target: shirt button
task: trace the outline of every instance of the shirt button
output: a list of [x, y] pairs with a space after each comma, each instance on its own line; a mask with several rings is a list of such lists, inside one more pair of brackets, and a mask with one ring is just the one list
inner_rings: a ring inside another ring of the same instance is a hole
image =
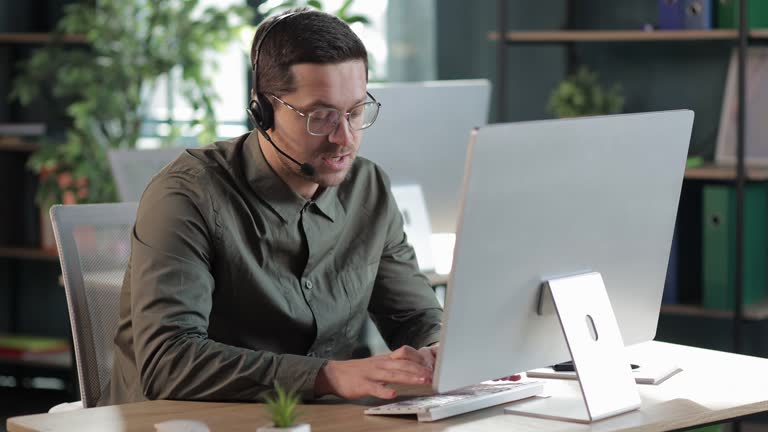
[[311, 281], [310, 280], [306, 280], [305, 283], [305, 287], [308, 289], [312, 289], [313, 285]]

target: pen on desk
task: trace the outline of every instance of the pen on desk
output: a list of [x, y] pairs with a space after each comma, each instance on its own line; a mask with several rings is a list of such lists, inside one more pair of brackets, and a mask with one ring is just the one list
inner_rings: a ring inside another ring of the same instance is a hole
[[[570, 372], [574, 371], [573, 361], [569, 361], [567, 362], [559, 363], [551, 366], [552, 369], [557, 372]], [[639, 365], [634, 364], [630, 364], [630, 365], [633, 370], [639, 368]]]

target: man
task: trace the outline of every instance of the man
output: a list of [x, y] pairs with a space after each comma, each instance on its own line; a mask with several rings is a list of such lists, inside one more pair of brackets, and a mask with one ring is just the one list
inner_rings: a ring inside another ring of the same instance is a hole
[[[328, 393], [351, 399], [367, 396], [392, 399], [396, 392], [385, 385], [430, 383], [442, 313], [426, 278], [419, 272], [414, 252], [403, 232], [402, 221], [385, 174], [371, 162], [356, 156], [364, 130], [374, 122], [380, 105], [367, 93], [367, 51], [347, 25], [331, 15], [302, 9], [265, 21], [256, 33], [251, 55], [255, 85], [250, 110], [259, 129], [235, 139], [186, 152], [154, 178], [142, 197], [132, 238], [132, 254], [123, 287], [111, 385], [99, 403], [112, 404], [151, 399], [223, 400], [259, 401], [277, 384], [299, 392], [305, 401]], [[391, 354], [348, 361], [364, 320], [370, 314], [392, 350]]]

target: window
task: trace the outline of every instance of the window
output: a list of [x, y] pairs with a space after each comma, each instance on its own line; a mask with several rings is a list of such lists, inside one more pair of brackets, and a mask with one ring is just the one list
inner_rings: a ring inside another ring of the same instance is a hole
[[[250, 71], [249, 56], [252, 33], [240, 41], [233, 42], [225, 51], [220, 52], [212, 51], [207, 54], [213, 63], [217, 63], [219, 68], [207, 70], [209, 76], [214, 76], [213, 85], [217, 98], [214, 103], [214, 110], [218, 124], [217, 136], [224, 139], [241, 135], [250, 129], [245, 111], [249, 99], [248, 76]], [[171, 122], [181, 127], [181, 136], [172, 145], [187, 146], [198, 146], [197, 135], [200, 129], [189, 126], [196, 114], [181, 96], [177, 84], [182, 71], [176, 68], [166, 77], [160, 78], [153, 93], [144, 96], [147, 104], [145, 123], [138, 144], [138, 148], [158, 148], [171, 131]], [[356, 0], [350, 8], [349, 14], [365, 15], [370, 20], [370, 24], [355, 23], [351, 25], [352, 30], [359, 36], [369, 51], [370, 81], [381, 81], [387, 79], [387, 63], [388, 53], [386, 33], [387, 0]], [[243, 4], [246, 0], [201, 0], [199, 6], [202, 9], [209, 6], [225, 7], [236, 4]], [[336, 11], [342, 4], [344, 0], [327, 0], [323, 2], [326, 11]], [[271, 0], [264, 3], [266, 8], [282, 3], [282, 0], [275, 1]]]
[[[214, 110], [218, 124], [217, 137], [229, 138], [243, 134], [248, 130], [245, 110], [248, 100], [247, 77], [249, 68], [247, 50], [243, 49], [240, 42], [236, 40], [223, 51], [211, 51], [206, 54], [211, 61], [206, 64], [217, 64], [215, 71], [212, 66], [206, 71], [208, 76], [214, 77], [213, 82], [214, 91], [217, 97], [214, 101]], [[153, 94], [144, 95], [148, 105], [141, 139], [138, 144], [138, 148], [156, 148], [160, 146], [163, 137], [167, 137], [171, 130], [171, 121], [182, 127], [180, 139], [173, 145], [186, 146], [198, 145], [197, 136], [199, 129], [190, 127], [190, 122], [195, 119], [195, 112], [180, 95], [180, 91], [174, 83], [179, 81], [181, 70], [175, 69], [169, 75], [159, 80]], [[198, 6], [201, 10], [210, 6], [221, 8], [244, 3], [244, 0], [201, 0]]]

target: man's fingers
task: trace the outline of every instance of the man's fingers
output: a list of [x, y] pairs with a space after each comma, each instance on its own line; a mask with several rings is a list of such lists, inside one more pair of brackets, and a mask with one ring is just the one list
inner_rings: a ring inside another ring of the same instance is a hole
[[388, 356], [392, 359], [397, 360], [408, 360], [415, 363], [419, 364], [430, 369], [431, 365], [417, 350], [409, 346], [403, 346], [393, 352]]
[[379, 365], [379, 369], [388, 370], [392, 370], [407, 373], [409, 374], [426, 378], [431, 378], [433, 375], [433, 369], [415, 363], [407, 360], [382, 360]]
[[415, 373], [396, 369], [386, 368], [382, 368], [371, 371], [368, 375], [367, 378], [374, 381], [389, 384], [393, 384], [416, 385], [429, 383], [432, 379], [424, 374]]
[[366, 390], [369, 395], [382, 399], [391, 399], [397, 396], [395, 389], [388, 388], [383, 385], [373, 382], [369, 382], [367, 390]]

